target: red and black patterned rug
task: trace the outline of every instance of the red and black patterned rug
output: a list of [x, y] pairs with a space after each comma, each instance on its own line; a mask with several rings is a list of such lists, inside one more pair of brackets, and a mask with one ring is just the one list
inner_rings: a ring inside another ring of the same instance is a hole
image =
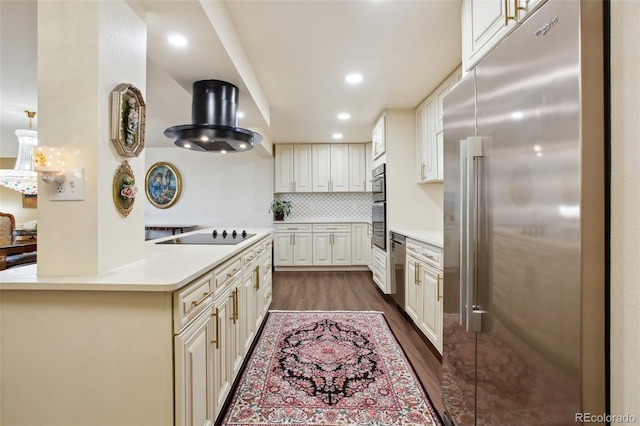
[[276, 311], [270, 312], [262, 334], [248, 362], [223, 421], [222, 425], [263, 425], [286, 424], [311, 425], [441, 425], [438, 417], [406, 357], [389, 328], [383, 314], [375, 312], [290, 312]]

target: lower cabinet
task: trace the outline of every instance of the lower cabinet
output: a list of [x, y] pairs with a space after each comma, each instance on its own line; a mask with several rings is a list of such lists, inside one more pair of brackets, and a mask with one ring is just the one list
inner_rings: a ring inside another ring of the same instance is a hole
[[258, 242], [240, 254], [235, 256], [191, 284], [174, 293], [174, 324], [178, 332], [174, 337], [175, 375], [175, 425], [213, 425], [229, 394], [232, 385], [255, 338], [271, 302], [271, 237]]
[[407, 239], [407, 253], [405, 269], [406, 273], [405, 278], [406, 295], [405, 304], [405, 310], [408, 315], [439, 352], [442, 353], [442, 319], [443, 313], [442, 290], [442, 275], [440, 249], [436, 247]]
[[312, 248], [313, 254], [313, 265], [318, 266], [329, 266], [333, 265], [346, 266], [351, 266], [351, 224], [313, 224], [313, 244]]
[[378, 247], [374, 245], [372, 252], [372, 269], [373, 280], [384, 293], [389, 293], [387, 286], [387, 259], [386, 252]]
[[274, 224], [274, 258], [275, 266], [310, 266], [313, 264], [312, 253], [312, 243], [311, 224], [290, 225], [278, 224]]
[[371, 236], [370, 225], [366, 223], [275, 223], [274, 227], [274, 266], [300, 266], [313, 267], [340, 266], [344, 267], [353, 266], [368, 266], [371, 262]]

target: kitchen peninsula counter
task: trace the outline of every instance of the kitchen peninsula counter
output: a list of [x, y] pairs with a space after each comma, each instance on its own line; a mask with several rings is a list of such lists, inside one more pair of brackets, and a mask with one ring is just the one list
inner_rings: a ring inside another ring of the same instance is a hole
[[[272, 234], [272, 228], [253, 228], [246, 231], [257, 235], [235, 245], [171, 244], [156, 244], [157, 242], [172, 239], [177, 236], [171, 236], [145, 241], [145, 259], [92, 276], [65, 276], [43, 277], [37, 275], [37, 265], [29, 265], [0, 271], [0, 291], [9, 290], [72, 290], [95, 291], [126, 291], [169, 292], [179, 289], [201, 275], [268, 235]], [[181, 236], [199, 233], [212, 233], [213, 227], [180, 234]]]
[[[154, 244], [172, 236], [145, 242], [145, 258], [140, 261], [91, 277], [38, 277], [36, 266], [13, 268], [0, 272], [0, 424], [129, 425], [175, 426], [187, 423], [179, 419], [185, 408], [186, 382], [184, 359], [197, 363], [212, 360], [220, 353], [211, 342], [213, 327], [218, 325], [210, 314], [214, 305], [224, 310], [226, 320], [231, 309], [240, 320], [234, 329], [228, 322], [222, 328], [241, 349], [251, 343], [250, 324], [267, 311], [270, 281], [256, 287], [253, 280], [270, 278], [272, 228], [245, 229], [257, 235], [235, 245]], [[213, 231], [204, 229], [182, 234], [186, 235]], [[206, 324], [205, 332], [199, 335], [200, 324]], [[224, 345], [225, 353], [232, 345]]]

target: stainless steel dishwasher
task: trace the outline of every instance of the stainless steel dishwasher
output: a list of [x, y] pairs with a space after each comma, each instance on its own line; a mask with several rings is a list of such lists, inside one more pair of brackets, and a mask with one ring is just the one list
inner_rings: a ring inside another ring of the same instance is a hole
[[403, 311], [405, 308], [405, 271], [406, 249], [406, 236], [397, 233], [391, 232], [391, 279], [390, 294]]

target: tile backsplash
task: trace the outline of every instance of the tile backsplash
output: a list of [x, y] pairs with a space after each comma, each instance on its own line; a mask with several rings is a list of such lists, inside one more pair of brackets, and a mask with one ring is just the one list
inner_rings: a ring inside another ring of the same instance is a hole
[[292, 210], [291, 215], [286, 218], [286, 221], [314, 221], [318, 222], [327, 221], [337, 221], [370, 222], [371, 218], [371, 208], [372, 202], [371, 193], [286, 193], [284, 194], [276, 194], [274, 198], [281, 201], [290, 201], [292, 205]]

